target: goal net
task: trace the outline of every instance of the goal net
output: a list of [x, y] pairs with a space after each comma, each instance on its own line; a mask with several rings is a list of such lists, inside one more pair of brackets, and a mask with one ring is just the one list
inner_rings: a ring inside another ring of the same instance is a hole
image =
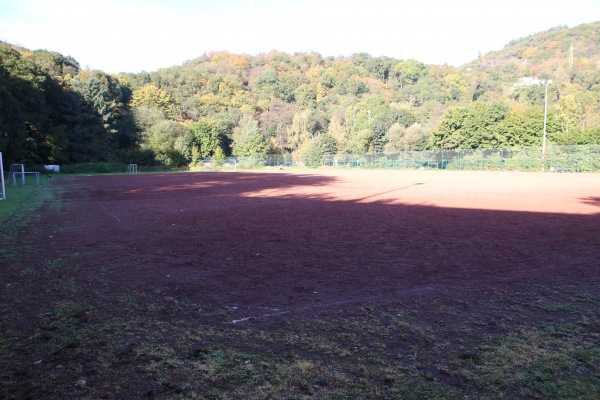
[[15, 188], [29, 186], [41, 187], [40, 174], [39, 172], [14, 172], [12, 175], [13, 181], [13, 185]]
[[[11, 179], [14, 183], [16, 173], [25, 173], [24, 164], [11, 164], [9, 170], [8, 176], [8, 180], [11, 181]], [[25, 183], [25, 176], [21, 175], [22, 184], [24, 187]]]

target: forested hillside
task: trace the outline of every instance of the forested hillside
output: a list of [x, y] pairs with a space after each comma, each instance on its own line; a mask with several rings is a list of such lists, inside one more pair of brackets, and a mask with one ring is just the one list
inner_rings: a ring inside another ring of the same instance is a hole
[[83, 70], [74, 58], [45, 50], [31, 51], [0, 41], [0, 147], [6, 163], [20, 162], [31, 164], [54, 163], [62, 164], [97, 161], [117, 161], [147, 164], [158, 162], [174, 166], [195, 164], [205, 157], [239, 156], [272, 153], [345, 153], [390, 152], [409, 150], [521, 146], [541, 145], [545, 86], [539, 82], [553, 81], [548, 86], [548, 139], [553, 144], [600, 143], [600, 26], [599, 22], [570, 28], [561, 27], [512, 42], [499, 51], [487, 54], [460, 68], [443, 65], [427, 65], [416, 60], [402, 60], [359, 53], [347, 58], [327, 58], [314, 53], [288, 54], [274, 51], [268, 54], [250, 55], [217, 52], [203, 55], [182, 65], [151, 72], [111, 75], [101, 71]]

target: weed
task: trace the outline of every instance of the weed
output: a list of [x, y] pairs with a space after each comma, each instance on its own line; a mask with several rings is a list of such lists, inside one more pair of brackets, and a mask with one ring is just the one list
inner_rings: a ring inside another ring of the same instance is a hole
[[580, 294], [582, 295], [578, 295], [575, 297], [575, 301], [582, 302], [600, 302], [600, 297], [589, 294]]
[[542, 307], [545, 311], [550, 312], [557, 312], [574, 313], [580, 311], [580, 309], [578, 306], [571, 304], [556, 304], [554, 305], [546, 306]]

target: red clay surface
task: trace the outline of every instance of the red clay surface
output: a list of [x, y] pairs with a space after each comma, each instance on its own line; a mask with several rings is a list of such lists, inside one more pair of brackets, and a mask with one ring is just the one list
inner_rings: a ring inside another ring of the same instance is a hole
[[600, 280], [600, 175], [403, 171], [322, 171], [314, 172], [137, 174], [133, 175], [83, 177], [60, 179], [65, 205], [48, 223], [48, 244], [74, 254], [80, 252], [88, 266], [114, 264], [112, 284], [141, 290], [161, 287], [174, 296], [216, 309], [234, 310], [231, 322], [252, 323], [253, 318], [268, 317], [276, 320], [299, 314], [310, 314], [349, 303], [386, 302], [418, 295], [443, 296], [449, 292], [483, 296], [487, 287], [507, 287], [539, 284], [584, 285], [597, 292]]

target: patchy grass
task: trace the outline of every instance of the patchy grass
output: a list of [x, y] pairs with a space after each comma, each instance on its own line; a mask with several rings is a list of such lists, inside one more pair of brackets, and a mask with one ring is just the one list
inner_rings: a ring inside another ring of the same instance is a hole
[[19, 209], [23, 207], [31, 208], [35, 210], [38, 207], [46, 200], [49, 193], [46, 187], [38, 188], [37, 189], [34, 178], [28, 176], [26, 179], [26, 186], [15, 188], [10, 182], [6, 182], [5, 188], [6, 192], [6, 199], [1, 201], [0, 202], [0, 221], [4, 221], [10, 217], [25, 218], [30, 218], [32, 213], [26, 211], [22, 213], [18, 213]]
[[543, 309], [549, 312], [558, 312], [573, 313], [579, 311], [579, 307], [575, 305], [571, 304], [553, 304], [555, 305], [551, 305], [543, 307]]
[[6, 199], [0, 202], [0, 238], [0, 261], [17, 257], [20, 253], [27, 252], [31, 250], [27, 244], [21, 243], [15, 243], [14, 239], [21, 230], [25, 229], [29, 224], [34, 224], [36, 219], [39, 218], [38, 210], [44, 205], [49, 205], [54, 208], [59, 207], [59, 205], [49, 202], [54, 198], [54, 193], [48, 184], [44, 187], [37, 188], [31, 177], [27, 177], [27, 186], [18, 188], [15, 188], [11, 185], [6, 184]]

